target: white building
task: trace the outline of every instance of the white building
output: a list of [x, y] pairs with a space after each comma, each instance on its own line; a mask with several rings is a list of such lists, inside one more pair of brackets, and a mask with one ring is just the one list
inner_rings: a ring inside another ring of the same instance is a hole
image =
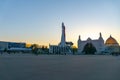
[[[120, 52], [120, 48], [118, 42], [111, 36], [107, 39], [105, 43], [104, 42], [104, 38], [103, 40], [102, 35], [100, 32], [100, 35], [98, 39], [93, 40], [90, 38], [89, 38], [86, 40], [82, 41], [79, 35], [78, 44], [78, 54], [88, 54], [84, 51], [87, 49], [85, 49], [87, 45], [88, 47], [87, 48], [89, 52], [90, 43], [95, 49], [95, 52], [92, 54], [110, 54], [114, 52]], [[90, 50], [92, 50], [91, 48]]]
[[4, 50], [11, 51], [30, 51], [31, 49], [26, 48], [26, 43], [21, 42], [23, 43], [19, 42], [12, 42], [0, 41], [0, 51], [6, 51]]
[[78, 54], [84, 54], [86, 53], [82, 50], [84, 50], [86, 45], [88, 44], [92, 44], [93, 48], [94, 46], [96, 50], [95, 53], [96, 54], [100, 54], [101, 52], [102, 51], [103, 51], [105, 47], [103, 38], [102, 37], [101, 32], [100, 35], [98, 39], [93, 40], [90, 38], [86, 39], [88, 40], [82, 41], [79, 35], [78, 44]]

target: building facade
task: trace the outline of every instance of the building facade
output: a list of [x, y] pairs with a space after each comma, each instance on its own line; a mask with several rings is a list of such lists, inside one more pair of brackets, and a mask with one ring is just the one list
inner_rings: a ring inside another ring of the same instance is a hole
[[[105, 43], [101, 33], [100, 34], [100, 35], [98, 39], [93, 40], [90, 38], [89, 38], [86, 40], [82, 41], [79, 35], [78, 44], [78, 54], [86, 54], [87, 52], [88, 51], [92, 51], [92, 48], [90, 48], [90, 44], [94, 47], [95, 51], [94, 50], [95, 53], [93, 54], [110, 54], [114, 52], [118, 52], [119, 53], [120, 52], [120, 48], [118, 43], [111, 35], [106, 41]], [[87, 51], [85, 51], [86, 49]]]
[[102, 34], [100, 32], [100, 35], [98, 39], [93, 40], [90, 38], [86, 39], [88, 40], [82, 41], [79, 35], [78, 44], [78, 54], [85, 54], [84, 49], [87, 44], [92, 44], [93, 48], [94, 46], [96, 50], [95, 53], [95, 54], [99, 54], [103, 51], [105, 47], [103, 37], [102, 39]]
[[26, 43], [22, 43], [14, 42], [10, 42], [0, 41], [0, 49], [1, 51], [5, 50], [9, 50], [14, 48], [15, 49], [21, 49], [19, 48], [23, 49], [21, 48], [26, 48]]
[[114, 38], [110, 35], [110, 37], [106, 40], [105, 45], [106, 46], [105, 49], [105, 53], [103, 54], [109, 54], [116, 53], [120, 53], [120, 47], [116, 39]]

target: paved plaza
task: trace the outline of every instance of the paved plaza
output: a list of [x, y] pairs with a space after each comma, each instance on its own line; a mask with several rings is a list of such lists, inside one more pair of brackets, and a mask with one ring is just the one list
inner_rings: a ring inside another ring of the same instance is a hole
[[120, 80], [120, 56], [102, 55], [41, 55], [37, 56], [33, 55], [0, 55], [0, 80]]

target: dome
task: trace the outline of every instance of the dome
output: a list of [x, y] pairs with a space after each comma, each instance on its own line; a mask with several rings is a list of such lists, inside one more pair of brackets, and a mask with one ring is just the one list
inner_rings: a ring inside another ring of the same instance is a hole
[[111, 36], [106, 40], [106, 41], [105, 45], [108, 46], [119, 46], [118, 42]]

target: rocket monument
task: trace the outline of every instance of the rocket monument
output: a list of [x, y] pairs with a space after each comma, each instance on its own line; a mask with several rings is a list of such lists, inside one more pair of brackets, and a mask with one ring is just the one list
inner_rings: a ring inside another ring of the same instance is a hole
[[66, 45], [66, 39], [65, 30], [65, 26], [63, 22], [62, 23], [62, 32], [60, 45], [61, 47], [65, 47]]

